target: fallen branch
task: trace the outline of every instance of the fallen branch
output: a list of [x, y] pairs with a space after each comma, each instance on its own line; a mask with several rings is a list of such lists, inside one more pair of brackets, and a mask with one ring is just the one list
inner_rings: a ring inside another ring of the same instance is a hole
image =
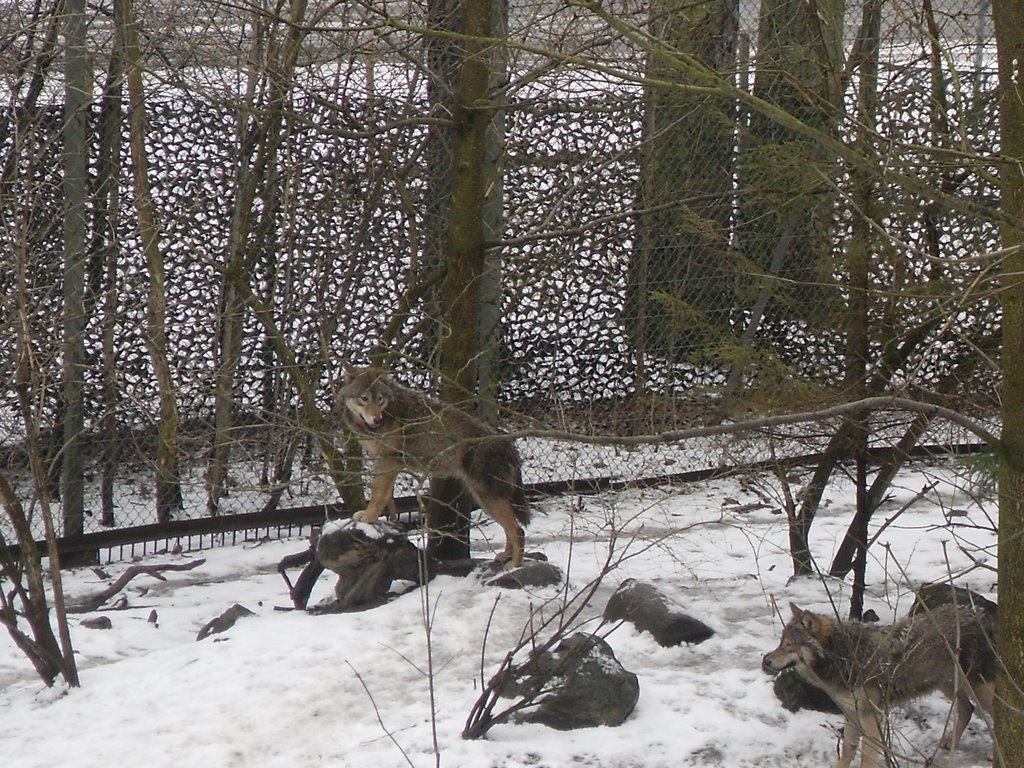
[[96, 610], [112, 597], [125, 588], [131, 580], [140, 575], [149, 575], [162, 581], [166, 580], [161, 574], [166, 571], [186, 571], [191, 570], [205, 563], [205, 559], [199, 559], [184, 563], [178, 563], [131, 566], [108, 587], [101, 592], [73, 603], [67, 607], [67, 613], [85, 613]]
[[[526, 429], [501, 434], [497, 439], [520, 438], [537, 438], [589, 444], [629, 446], [674, 443], [701, 437], [709, 437], [831, 419], [852, 414], [870, 413], [881, 410], [903, 410], [945, 420], [961, 427], [998, 451], [1001, 446], [1000, 439], [977, 421], [961, 413], [936, 404], [888, 395], [869, 397], [817, 410], [760, 417], [744, 421], [634, 436], [581, 434], [547, 429]], [[469, 442], [486, 442], [497, 437], [487, 436]]]

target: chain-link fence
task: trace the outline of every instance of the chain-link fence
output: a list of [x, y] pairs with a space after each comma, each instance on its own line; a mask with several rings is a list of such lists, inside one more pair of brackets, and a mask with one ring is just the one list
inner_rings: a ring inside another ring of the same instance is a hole
[[[858, 357], [867, 392], [923, 390], [983, 407], [993, 391], [999, 308], [991, 290], [993, 262], [978, 256], [998, 249], [997, 197], [989, 163], [997, 142], [991, 34], [986, 4], [847, 3], [839, 34], [803, 29], [805, 49], [831, 68], [823, 81], [770, 57], [794, 42], [773, 40], [772, 18], [746, 3], [708, 3], [704, 17], [658, 4], [609, 12], [519, 3], [509, 9], [510, 52], [496, 81], [495, 112], [500, 122], [501, 236], [489, 249], [500, 272], [500, 332], [493, 356], [502, 425], [619, 434], [674, 430], [766, 410], [793, 410], [837, 396]], [[366, 6], [358, 33], [317, 30], [284, 104], [272, 169], [264, 168], [250, 209], [239, 211], [240, 191], [261, 155], [240, 141], [260, 116], [240, 111], [245, 72], [218, 80], [218, 68], [165, 58], [187, 49], [185, 28], [161, 25], [150, 50], [145, 146], [166, 281], [166, 348], [180, 423], [177, 446], [184, 518], [337, 501], [281, 345], [312, 378], [319, 412], [329, 414], [342, 360], [360, 364], [379, 352], [410, 385], [432, 388], [440, 297], [429, 283], [439, 263], [428, 247], [435, 190], [429, 148], [440, 121], [416, 35], [392, 29], [374, 34], [374, 12]], [[152, 267], [139, 234], [128, 125], [111, 144], [103, 109], [111, 105], [98, 95], [91, 110], [84, 378], [87, 530], [155, 522], [154, 475], [161, 412], [153, 357]], [[4, 376], [11, 383], [1, 403], [6, 465], [28, 498], [44, 473], [58, 493], [63, 445], [64, 250], [61, 185], [61, 112], [57, 98], [29, 100], [32, 69], [23, 64], [3, 128]], [[801, 432], [790, 442], [704, 440], [633, 449], [533, 439], [522, 444], [528, 482], [602, 475], [629, 479], [818, 450], [828, 436]], [[241, 276], [251, 291], [240, 320], [226, 431], [217, 426], [231, 281]], [[209, 497], [210, 456], [229, 440], [230, 469], [216, 500]], [[240, 215], [254, 218], [232, 263]], [[885, 446], [905, 431], [895, 422], [876, 435]], [[850, 329], [864, 328], [864, 349], [851, 349]], [[115, 191], [102, 185], [114, 151]], [[766, 4], [783, 15], [792, 3]]]

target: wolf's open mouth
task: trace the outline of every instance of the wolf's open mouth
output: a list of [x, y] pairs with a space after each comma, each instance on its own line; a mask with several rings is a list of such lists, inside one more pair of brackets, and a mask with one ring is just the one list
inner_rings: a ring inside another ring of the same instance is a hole
[[775, 666], [775, 664], [766, 660], [762, 660], [762, 671], [772, 676], [776, 676], [782, 672], [790, 669], [796, 666], [796, 660], [789, 661], [784, 665], [780, 667]]

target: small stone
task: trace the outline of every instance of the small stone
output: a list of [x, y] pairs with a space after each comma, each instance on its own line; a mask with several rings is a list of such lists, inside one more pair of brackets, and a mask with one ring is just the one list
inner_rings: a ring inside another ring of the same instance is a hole
[[112, 620], [107, 616], [100, 616], [92, 618], [81, 620], [81, 626], [91, 629], [107, 630], [112, 628]]
[[248, 616], [253, 616], [257, 614], [241, 605], [236, 603], [216, 618], [207, 623], [197, 634], [197, 641], [201, 640], [212, 634], [221, 633], [234, 626], [238, 619]]
[[521, 589], [525, 587], [541, 587], [561, 584], [564, 575], [559, 567], [545, 561], [533, 560], [526, 560], [520, 567], [509, 570], [499, 570], [495, 576], [489, 578], [485, 576], [485, 583], [490, 586], [494, 586], [509, 589]]

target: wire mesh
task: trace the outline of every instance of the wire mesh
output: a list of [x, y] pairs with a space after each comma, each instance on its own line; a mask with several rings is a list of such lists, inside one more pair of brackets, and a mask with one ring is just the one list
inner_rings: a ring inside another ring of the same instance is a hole
[[[993, 263], [976, 257], [999, 247], [996, 218], [977, 214], [999, 205], [986, 159], [997, 152], [993, 43], [986, 3], [884, 3], [869, 113], [864, 103], [866, 68], [856, 56], [873, 3], [846, 3], [831, 106], [820, 128], [836, 143], [824, 145], [761, 125], [754, 98], [770, 100], [770, 26], [752, 2], [714, 4], [728, 55], [717, 59], [721, 86], [708, 95], [685, 66], [701, 20], [683, 13], [670, 51], [685, 54], [667, 69], [644, 37], [671, 8], [662, 4], [609, 6], [625, 27], [583, 10], [526, 2], [509, 8], [509, 52], [500, 91], [502, 226], [491, 251], [501, 270], [501, 320], [496, 362], [501, 423], [509, 430], [536, 425], [588, 433], [652, 433], [770, 409], [795, 409], [842, 388], [849, 363], [851, 241], [869, 241], [871, 300], [861, 319], [870, 329], [868, 375], [884, 375], [889, 391], [913, 386], [985, 406], [996, 376], [977, 355], [998, 334], [998, 305], [987, 288]], [[240, 140], [255, 117], [239, 110], [244, 70], [197, 66], [158, 69], [159, 56], [190, 48], [212, 55], [217, 44], [149, 9], [140, 23], [165, 35], [153, 48], [146, 146], [166, 274], [167, 348], [181, 423], [179, 448], [184, 517], [209, 514], [208, 463], [213, 441], [230, 439], [230, 470], [217, 514], [337, 500], [278, 342], [313, 376], [319, 410], [329, 414], [342, 360], [362, 363], [386, 344], [399, 379], [431, 389], [439, 300], [437, 291], [416, 292], [437, 260], [424, 246], [435, 205], [428, 148], [439, 124], [418, 36], [379, 28], [369, 4], [359, 24], [318, 27], [308, 36], [299, 75], [288, 97], [273, 172], [261, 177], [241, 262], [254, 295], [242, 320], [229, 433], [215, 433], [217, 374], [224, 342], [226, 269], [243, 172], [259, 161]], [[99, 189], [110, 147], [102, 143], [103, 101], [92, 103], [90, 238], [88, 262], [85, 392], [89, 530], [155, 521], [153, 480], [159, 416], [149, 311], [152, 275], [137, 231], [128, 127], [120, 125], [118, 195]], [[37, 511], [43, 474], [55, 496], [62, 441], [62, 355], [61, 107], [56, 93], [25, 111], [28, 88], [15, 88], [4, 118], [3, 252], [5, 376], [18, 384], [4, 392], [0, 412], [8, 471]], [[764, 437], [757, 441], [693, 440], [655, 448], [596, 446], [536, 439], [522, 444], [528, 481], [606, 475], [630, 478], [777, 455], [784, 448]], [[105, 520], [98, 501], [103, 483], [112, 483], [114, 517]], [[793, 452], [822, 444], [822, 433], [793, 434]], [[101, 22], [94, 20], [97, 58], [109, 50]], [[879, 170], [864, 198], [861, 160]], [[780, 241], [800, 256], [775, 265]], [[901, 431], [880, 429], [875, 441], [890, 444]], [[49, 470], [32, 469], [33, 452]], [[409, 20], [426, 12], [412, 2]]]

